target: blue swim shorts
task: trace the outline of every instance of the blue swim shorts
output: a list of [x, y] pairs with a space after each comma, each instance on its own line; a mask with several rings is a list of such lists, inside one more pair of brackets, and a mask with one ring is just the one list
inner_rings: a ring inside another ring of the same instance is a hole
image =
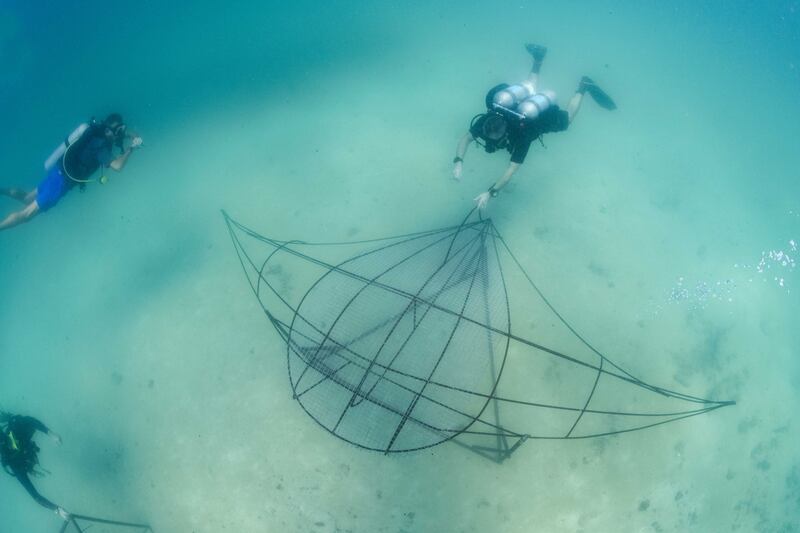
[[48, 173], [44, 179], [40, 182], [37, 188], [37, 195], [36, 200], [41, 212], [46, 211], [57, 204], [60, 199], [68, 192], [69, 188], [67, 181], [68, 179], [63, 173], [59, 167], [59, 165], [55, 165]]

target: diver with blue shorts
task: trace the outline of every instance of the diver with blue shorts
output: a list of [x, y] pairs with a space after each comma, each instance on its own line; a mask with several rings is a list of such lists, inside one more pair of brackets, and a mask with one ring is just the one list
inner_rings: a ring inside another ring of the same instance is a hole
[[510, 162], [504, 174], [487, 190], [474, 199], [479, 209], [484, 209], [488, 203], [508, 182], [525, 160], [532, 142], [540, 138], [544, 133], [566, 131], [579, 111], [584, 94], [588, 93], [601, 107], [610, 110], [617, 108], [615, 102], [589, 78], [583, 76], [565, 111], [559, 108], [555, 93], [549, 90], [540, 91], [538, 87], [540, 69], [547, 51], [546, 47], [529, 43], [526, 48], [533, 58], [533, 66], [526, 80], [516, 85], [500, 84], [490, 90], [485, 99], [487, 112], [474, 117], [469, 130], [460, 140], [454, 160], [453, 177], [458, 181], [462, 175], [463, 159], [470, 144], [475, 141], [489, 153], [505, 149], [511, 154]]
[[[78, 127], [53, 153], [45, 163], [46, 177], [30, 192], [15, 188], [0, 188], [0, 195], [8, 196], [23, 203], [25, 207], [10, 214], [0, 221], [0, 231], [28, 221], [40, 213], [49, 210], [77, 184], [83, 189], [89, 182], [98, 181], [102, 184], [108, 181], [101, 169], [108, 168], [119, 172], [123, 169], [131, 153], [143, 143], [139, 136], [129, 134], [121, 116], [113, 112], [102, 122], [91, 121]], [[111, 154], [116, 146], [121, 152], [116, 158]], [[95, 180], [91, 177], [100, 168], [101, 176]], [[130, 139], [129, 147], [125, 148], [124, 144], [125, 139]]]

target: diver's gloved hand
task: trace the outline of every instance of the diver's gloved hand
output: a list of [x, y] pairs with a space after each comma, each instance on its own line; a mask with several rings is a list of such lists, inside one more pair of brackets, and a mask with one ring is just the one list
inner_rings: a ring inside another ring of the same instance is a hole
[[491, 193], [489, 191], [485, 191], [473, 199], [477, 203], [477, 208], [481, 210], [485, 209], [491, 197]]
[[136, 136], [132, 138], [130, 146], [131, 149], [135, 149], [142, 146], [143, 140], [140, 136]]
[[461, 161], [457, 161], [454, 165], [453, 172], [453, 179], [459, 182], [462, 175], [463, 169], [463, 165]]
[[71, 519], [71, 515], [67, 511], [60, 507], [57, 507], [55, 511], [55, 515], [56, 514], [65, 521], [69, 521]]

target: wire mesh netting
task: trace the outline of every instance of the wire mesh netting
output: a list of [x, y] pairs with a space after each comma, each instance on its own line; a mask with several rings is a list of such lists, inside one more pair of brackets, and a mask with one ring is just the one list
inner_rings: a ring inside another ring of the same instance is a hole
[[125, 531], [129, 531], [133, 533], [153, 533], [153, 529], [149, 525], [124, 522], [82, 515], [71, 515], [68, 521], [64, 521], [59, 533], [72, 533], [70, 532], [83, 533], [90, 530], [94, 533], [112, 533]]
[[[490, 219], [467, 221], [457, 226], [395, 237], [344, 243], [314, 243], [276, 240], [256, 233], [224, 214], [239, 260], [262, 309], [286, 344], [289, 376], [294, 398], [317, 423], [343, 440], [368, 449], [389, 453], [424, 449], [458, 437], [455, 442], [498, 461], [505, 459], [527, 438], [585, 438], [637, 430], [710, 411], [733, 402], [712, 401], [660, 388], [643, 382], [610, 361], [575, 331], [550, 304], [503, 240]], [[519, 335], [511, 323], [533, 330], [535, 341]]]

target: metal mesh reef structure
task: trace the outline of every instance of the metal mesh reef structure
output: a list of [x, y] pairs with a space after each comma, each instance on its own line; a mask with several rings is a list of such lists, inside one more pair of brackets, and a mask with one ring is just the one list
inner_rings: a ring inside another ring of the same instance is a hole
[[622, 369], [582, 337], [554, 308], [522, 266], [490, 219], [478, 219], [471, 213], [461, 225], [394, 237], [342, 243], [317, 243], [277, 240], [257, 233], [223, 213], [230, 235], [251, 288], [270, 322], [286, 344], [289, 377], [294, 398], [317, 423], [341, 439], [364, 448], [391, 454], [428, 448], [450, 440], [500, 463], [527, 439], [579, 439], [630, 432], [709, 412], [734, 402], [708, 400], [648, 384]]
[[124, 522], [80, 515], [71, 515], [70, 519], [64, 522], [59, 533], [70, 533], [74, 532], [83, 533], [90, 530], [94, 533], [109, 532], [107, 533], [129, 531], [133, 533], [153, 533], [153, 529], [149, 525]]

